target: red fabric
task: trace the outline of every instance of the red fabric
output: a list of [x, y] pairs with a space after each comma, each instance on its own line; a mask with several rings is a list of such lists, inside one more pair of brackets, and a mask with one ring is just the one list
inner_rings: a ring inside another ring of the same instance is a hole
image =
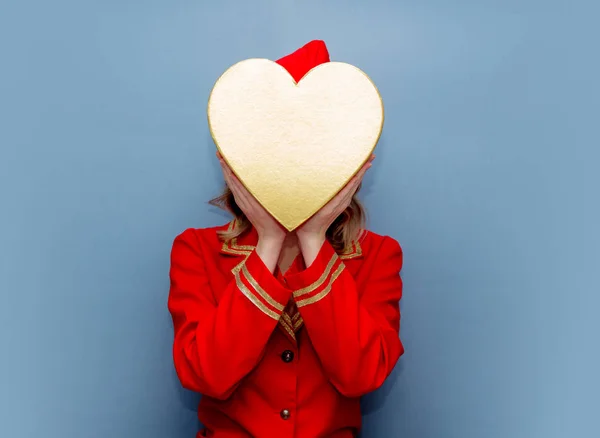
[[[285, 273], [282, 273], [278, 266], [275, 269], [274, 275], [283, 285], [287, 281], [286, 278], [304, 269], [305, 269], [303, 259], [301, 254], [298, 254]], [[292, 321], [291, 328], [293, 330], [294, 334], [300, 330], [304, 324], [292, 295], [288, 302], [284, 311], [290, 319], [288, 320]], [[295, 336], [290, 336], [291, 340], [295, 340]], [[285, 318], [285, 315], [281, 315]]]
[[324, 42], [320, 40], [313, 40], [294, 52], [280, 59], [276, 62], [284, 67], [294, 79], [297, 83], [309, 71], [313, 68], [323, 63], [330, 61], [328, 50]]
[[[206, 428], [196, 436], [281, 438], [294, 437], [354, 437], [361, 426], [360, 396], [378, 388], [391, 372], [404, 349], [398, 335], [400, 322], [399, 301], [402, 295], [402, 281], [399, 274], [402, 266], [402, 250], [395, 240], [369, 232], [350, 253], [338, 255], [326, 241], [315, 261], [306, 269], [299, 263], [283, 275], [269, 272], [255, 250], [257, 235], [253, 229], [234, 241], [225, 244], [216, 237], [220, 228], [188, 229], [174, 240], [171, 256], [169, 307], [173, 320], [175, 334], [173, 352], [176, 371], [184, 388], [203, 393], [197, 415]], [[299, 321], [284, 318], [284, 309], [291, 298], [295, 302], [303, 324], [297, 332], [291, 330]], [[289, 419], [281, 418], [282, 409], [289, 410]]]

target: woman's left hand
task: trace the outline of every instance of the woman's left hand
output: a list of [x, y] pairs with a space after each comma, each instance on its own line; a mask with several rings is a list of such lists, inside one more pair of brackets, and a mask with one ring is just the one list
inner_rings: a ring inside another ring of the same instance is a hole
[[373, 154], [370, 159], [365, 163], [359, 171], [346, 185], [341, 191], [316, 213], [302, 225], [296, 229], [296, 233], [300, 247], [302, 251], [306, 266], [311, 264], [325, 240], [327, 230], [339, 215], [343, 213], [350, 204], [366, 172], [371, 166], [375, 157]]

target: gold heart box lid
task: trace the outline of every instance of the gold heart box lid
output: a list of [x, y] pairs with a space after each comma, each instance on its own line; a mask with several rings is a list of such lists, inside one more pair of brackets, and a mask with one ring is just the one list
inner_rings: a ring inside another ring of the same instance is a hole
[[232, 170], [248, 190], [268, 212], [290, 232], [308, 219], [337, 194], [371, 156], [381, 134], [384, 118], [383, 102], [375, 85], [363, 71], [347, 63], [329, 61], [327, 49], [322, 41], [313, 41], [297, 51], [275, 62], [265, 59], [248, 59], [237, 63], [225, 71], [216, 82], [210, 94], [208, 105], [208, 120], [210, 131], [218, 150]]

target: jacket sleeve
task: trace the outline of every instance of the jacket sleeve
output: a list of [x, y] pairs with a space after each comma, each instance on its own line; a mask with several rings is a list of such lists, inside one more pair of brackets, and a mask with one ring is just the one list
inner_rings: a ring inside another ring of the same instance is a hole
[[200, 242], [194, 230], [190, 229], [184, 232], [175, 239], [171, 252], [170, 287], [168, 306], [174, 325], [174, 339], [173, 352], [175, 368], [183, 386], [211, 397], [223, 400], [229, 397], [244, 376], [252, 370], [262, 357], [267, 343], [291, 294], [290, 290], [282, 286], [264, 264], [255, 251], [233, 269], [233, 278], [223, 291], [218, 291], [220, 297], [217, 303], [209, 281], [210, 274], [203, 259]]
[[402, 294], [402, 281], [400, 275], [403, 258], [401, 247], [393, 238], [385, 237], [375, 257], [365, 290], [357, 291], [357, 284], [330, 244], [326, 240], [315, 260], [307, 269], [287, 278], [287, 284], [292, 289], [295, 301], [316, 352], [331, 382], [339, 392], [348, 397], [361, 396], [380, 387], [391, 372], [404, 349], [399, 337], [400, 315], [399, 304]]

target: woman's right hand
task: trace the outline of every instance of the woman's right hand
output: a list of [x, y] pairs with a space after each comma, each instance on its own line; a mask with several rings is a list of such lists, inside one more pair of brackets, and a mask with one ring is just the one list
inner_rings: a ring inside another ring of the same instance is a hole
[[257, 232], [258, 236], [257, 253], [270, 270], [274, 272], [287, 231], [274, 219], [270, 213], [266, 211], [254, 197], [243, 185], [235, 175], [219, 153], [216, 154], [221, 166], [225, 181], [232, 192], [236, 203], [248, 219]]

